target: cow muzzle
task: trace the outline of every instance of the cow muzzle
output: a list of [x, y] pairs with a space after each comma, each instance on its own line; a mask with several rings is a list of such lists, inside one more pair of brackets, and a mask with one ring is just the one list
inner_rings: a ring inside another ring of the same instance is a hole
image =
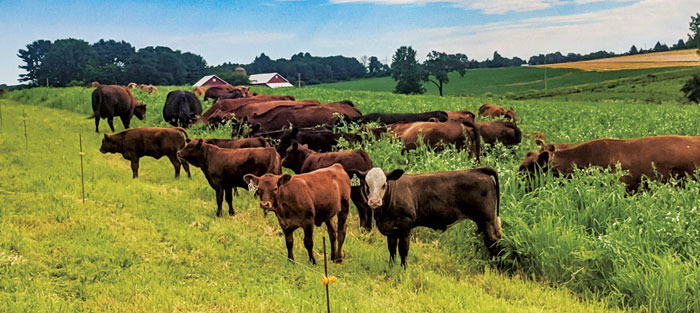
[[374, 209], [378, 208], [382, 206], [382, 199], [369, 199], [367, 203], [372, 209]]
[[272, 203], [269, 201], [261, 201], [260, 203], [260, 207], [266, 212], [272, 210]]

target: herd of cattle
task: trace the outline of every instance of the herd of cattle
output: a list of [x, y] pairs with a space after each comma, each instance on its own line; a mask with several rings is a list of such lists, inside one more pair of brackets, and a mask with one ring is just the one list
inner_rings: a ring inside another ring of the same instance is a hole
[[[181, 166], [190, 175], [189, 164], [199, 167], [216, 193], [217, 216], [221, 216], [224, 197], [228, 205], [230, 215], [234, 215], [233, 196], [239, 187], [254, 191], [264, 212], [274, 212], [285, 235], [289, 259], [293, 259], [293, 230], [304, 229], [304, 242], [311, 262], [316, 263], [312, 252], [314, 227], [326, 223], [331, 245], [331, 259], [340, 262], [351, 200], [357, 208], [361, 226], [371, 232], [373, 219], [380, 232], [387, 237], [390, 259], [394, 259], [398, 247], [402, 265], [406, 265], [412, 228], [422, 226], [442, 231], [465, 219], [474, 220], [491, 254], [498, 255], [501, 230], [499, 211], [500, 188], [498, 173], [491, 168], [406, 175], [401, 169], [388, 173], [374, 166], [370, 157], [364, 150], [332, 152], [341, 138], [351, 142], [376, 139], [387, 133], [400, 139], [407, 150], [416, 148], [421, 142], [437, 151], [448, 145], [467, 150], [478, 161], [482, 145], [498, 141], [507, 146], [518, 145], [522, 138], [514, 110], [488, 104], [481, 107], [478, 114], [484, 117], [509, 119], [475, 122], [476, 114], [468, 110], [453, 112], [442, 111], [399, 114], [373, 113], [363, 115], [349, 100], [325, 104], [314, 100], [296, 101], [294, 97], [251, 94], [247, 87], [221, 86], [195, 92], [216, 102], [204, 113], [198, 96], [188, 91], [173, 91], [168, 94], [163, 112], [164, 120], [177, 127], [128, 129], [112, 135], [104, 134], [101, 153], [118, 153], [131, 162], [133, 177], [138, 177], [139, 159], [144, 156], [159, 158], [166, 155], [175, 168], [175, 177], [179, 176]], [[614, 168], [619, 163], [628, 173], [620, 179], [632, 190], [639, 188], [642, 176], [664, 180], [670, 177], [691, 175], [700, 164], [700, 137], [660, 136], [629, 140], [601, 139], [576, 144], [572, 143], [549, 145], [538, 139], [539, 152], [529, 151], [519, 170], [529, 177], [550, 170], [556, 175], [570, 175], [575, 167], [601, 166]], [[126, 87], [99, 85], [91, 95], [97, 132], [100, 118], [106, 118], [113, 131], [112, 118], [118, 115], [127, 129], [131, 116], [145, 117], [145, 105], [137, 101]], [[249, 131], [240, 139], [190, 139], [184, 128], [193, 123], [215, 126], [228, 121], [235, 124], [249, 124]], [[334, 132], [332, 125], [340, 122], [360, 124], [364, 135]], [[282, 166], [291, 169], [296, 175], [282, 174]], [[331, 220], [337, 216], [337, 227]]]

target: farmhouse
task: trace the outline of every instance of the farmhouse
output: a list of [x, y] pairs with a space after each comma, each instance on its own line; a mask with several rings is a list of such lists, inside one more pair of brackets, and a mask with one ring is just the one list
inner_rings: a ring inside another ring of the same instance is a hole
[[212, 86], [224, 85], [228, 85], [228, 83], [218, 77], [219, 76], [213, 75], [208, 75], [203, 77], [193, 85], [193, 87]]
[[262, 74], [258, 74], [250, 75], [249, 78], [251, 85], [264, 85], [271, 88], [290, 87], [294, 87], [290, 82], [281, 75], [277, 73], [266, 73]]

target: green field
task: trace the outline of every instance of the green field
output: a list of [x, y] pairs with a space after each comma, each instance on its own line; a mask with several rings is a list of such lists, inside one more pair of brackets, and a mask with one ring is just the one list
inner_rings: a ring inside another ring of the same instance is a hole
[[[458, 73], [449, 73], [450, 81], [444, 88], [445, 95], [460, 96], [478, 96], [491, 95], [513, 97], [518, 96], [553, 97], [560, 100], [598, 100], [603, 99], [622, 100], [652, 103], [682, 101], [681, 87], [692, 73], [696, 73], [698, 69], [688, 68], [665, 68], [599, 72], [591, 72], [572, 69], [546, 69], [548, 94], [544, 93], [544, 81], [545, 69], [537, 67], [511, 67], [509, 68], [479, 69], [468, 70], [465, 76], [461, 77]], [[396, 83], [390, 76], [381, 78], [363, 79], [345, 82], [315, 85], [314, 87], [340, 90], [393, 91]], [[433, 83], [424, 83], [428, 94], [438, 95], [437, 89]], [[589, 87], [586, 93], [581, 93], [580, 89]], [[601, 87], [596, 89], [591, 87]]]
[[[297, 265], [285, 261], [284, 241], [274, 215], [264, 218], [253, 197], [245, 190], [235, 201], [238, 214], [234, 217], [215, 218], [214, 194], [197, 168], [192, 179], [174, 179], [171, 165], [165, 160], [143, 159], [140, 178], [132, 181], [128, 162], [115, 155], [103, 155], [98, 152], [101, 135], [95, 134], [93, 120], [84, 120], [90, 112], [89, 88], [38, 88], [9, 93], [1, 103], [3, 123], [0, 130], [0, 219], [0, 311], [285, 311], [289, 312], [320, 311], [325, 307], [319, 274], [323, 265], [312, 266], [301, 256]], [[388, 265], [385, 238], [375, 230], [368, 235], [359, 231], [356, 212], [352, 211], [343, 264], [329, 266], [330, 272], [340, 278], [331, 288], [333, 311], [364, 312], [505, 312], [583, 312], [617, 310], [679, 312], [700, 312], [700, 219], [698, 215], [700, 184], [693, 180], [681, 185], [651, 183], [649, 189], [629, 196], [615, 174], [583, 170], [570, 180], [547, 177], [535, 191], [526, 193], [523, 180], [515, 172], [525, 153], [536, 146], [529, 137], [512, 151], [501, 146], [486, 149], [481, 164], [495, 168], [500, 174], [504, 256], [490, 260], [472, 222], [466, 221], [441, 234], [421, 228], [415, 231], [406, 270]], [[688, 123], [700, 119], [700, 107], [616, 102], [568, 101], [538, 99], [510, 102], [518, 114], [522, 131], [544, 131], [549, 142], [580, 141], [603, 137], [630, 138], [663, 134], [700, 135], [700, 130]], [[323, 102], [351, 99], [362, 112], [385, 111], [400, 112], [475, 109], [490, 98], [469, 97], [405, 96], [388, 93], [307, 88], [278, 90], [256, 89], [266, 93], [291, 94], [300, 99], [318, 99]], [[402, 156], [400, 143], [386, 139], [364, 146], [377, 165], [388, 171], [400, 167], [411, 173], [472, 168], [476, 166], [466, 153], [449, 149], [437, 154], [424, 147]], [[160, 113], [167, 91], [178, 87], [159, 87], [162, 92], [151, 95], [136, 93], [149, 107], [146, 121], [134, 121], [131, 126], [163, 125]], [[78, 134], [83, 133], [86, 156], [86, 205], [80, 202]], [[195, 127], [189, 135], [225, 136], [227, 129], [207, 130]], [[23, 110], [27, 116], [29, 148], [24, 147]], [[316, 229], [315, 251], [320, 256], [322, 229]], [[295, 245], [296, 256], [304, 255], [299, 237]]]

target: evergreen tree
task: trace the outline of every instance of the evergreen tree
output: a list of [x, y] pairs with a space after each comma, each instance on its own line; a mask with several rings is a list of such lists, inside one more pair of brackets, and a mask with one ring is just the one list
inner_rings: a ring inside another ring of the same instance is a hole
[[391, 70], [391, 76], [397, 83], [394, 92], [405, 94], [421, 94], [425, 92], [425, 90], [421, 83], [421, 82], [426, 80], [427, 74], [422, 68], [416, 59], [416, 51], [410, 46], [403, 46], [398, 48], [392, 59]]

